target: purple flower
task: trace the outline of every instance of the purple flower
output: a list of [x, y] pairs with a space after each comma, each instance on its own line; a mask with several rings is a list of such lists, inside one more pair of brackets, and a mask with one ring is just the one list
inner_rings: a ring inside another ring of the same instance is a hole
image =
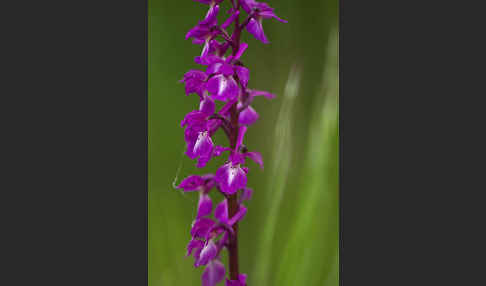
[[202, 286], [215, 286], [215, 285], [223, 280], [225, 276], [225, 268], [224, 266], [220, 261], [215, 259], [215, 260], [210, 261], [207, 265], [202, 275]]
[[214, 114], [215, 110], [215, 104], [213, 100], [208, 96], [205, 96], [203, 100], [200, 101], [199, 111], [200, 111], [207, 115], [211, 115]]
[[246, 97], [243, 101], [238, 103], [237, 107], [240, 111], [239, 118], [239, 123], [248, 126], [252, 124], [259, 118], [258, 114], [252, 106], [250, 106], [255, 96], [263, 96], [269, 99], [275, 98], [275, 95], [266, 91], [254, 90], [247, 89]]
[[192, 155], [195, 157], [199, 157], [198, 160], [197, 167], [201, 168], [205, 166], [207, 162], [211, 159], [212, 154], [214, 145], [211, 138], [208, 133], [208, 131], [202, 131], [204, 132], [199, 132], [199, 134], [192, 151]]
[[216, 208], [214, 214], [215, 218], [220, 222], [226, 225], [231, 226], [242, 219], [245, 215], [247, 211], [247, 209], [244, 205], [240, 204], [239, 206], [239, 210], [237, 212], [233, 217], [229, 218], [228, 211], [228, 204], [227, 199], [224, 199]]
[[195, 220], [191, 229], [191, 236], [194, 238], [200, 238], [204, 239], [208, 236], [209, 232], [215, 223], [212, 219], [203, 217]]
[[201, 192], [200, 195], [199, 201], [198, 203], [197, 214], [196, 218], [198, 219], [211, 214], [212, 208], [212, 201], [208, 194]]
[[241, 0], [240, 2], [242, 7], [248, 14], [253, 15], [249, 21], [246, 27], [247, 31], [251, 34], [257, 39], [261, 41], [266, 44], [269, 43], [264, 33], [262, 24], [262, 20], [265, 19], [274, 18], [283, 23], [287, 23], [287, 21], [280, 18], [273, 12], [274, 9], [270, 7], [267, 3], [259, 2], [252, 0]]
[[202, 167], [208, 162], [211, 157], [213, 147], [213, 143], [209, 133], [208, 120], [208, 114], [200, 111], [193, 111], [186, 115], [186, 116], [181, 123], [182, 127], [187, 126], [185, 132], [185, 137], [187, 149], [185, 154], [192, 159], [198, 158], [198, 162], [197, 166]]
[[247, 275], [245, 274], [240, 274], [238, 278], [238, 280], [230, 280], [226, 279], [226, 286], [246, 286], [246, 281]]
[[189, 191], [200, 191], [207, 192], [212, 189], [215, 185], [214, 176], [213, 174], [208, 174], [201, 176], [197, 175], [193, 175], [189, 176], [182, 181], [181, 182], [177, 188], [184, 189], [184, 191], [188, 192]]
[[240, 65], [235, 65], [232, 63], [238, 61], [248, 46], [246, 43], [241, 43], [239, 48], [236, 54], [225, 59], [218, 57], [214, 57], [208, 58], [205, 62], [208, 66], [206, 73], [207, 76], [212, 76], [207, 82], [207, 91], [212, 94], [213, 98], [219, 100], [224, 101], [233, 100], [237, 98], [240, 92], [237, 81], [235, 79], [235, 75], [238, 76], [241, 85], [246, 89], [249, 77], [249, 71], [247, 68]]
[[247, 152], [242, 155], [245, 157], [247, 157], [251, 159], [256, 163], [259, 164], [262, 169], [263, 169], [264, 165], [262, 157], [260, 153], [258, 152]]
[[205, 73], [201, 71], [197, 70], [191, 70], [186, 73], [186, 75], [185, 73], [183, 79], [179, 81], [185, 83], [185, 91], [186, 95], [188, 95], [192, 93], [196, 93], [197, 94], [202, 98], [203, 98], [203, 92], [206, 88], [205, 84], [207, 77]]
[[[259, 117], [258, 113], [250, 106], [248, 106], [248, 107], [241, 111], [239, 115], [239, 123], [247, 126], [253, 124]], [[241, 108], [241, 104], [240, 105], [239, 103], [238, 108]]]
[[204, 25], [213, 26], [217, 24], [217, 15], [219, 11], [219, 5], [215, 5], [214, 2], [213, 3], [210, 7], [203, 21], [199, 22], [199, 24]]
[[247, 179], [246, 175], [247, 171], [240, 165], [244, 163], [246, 156], [253, 160], [257, 163], [263, 168], [263, 161], [259, 152], [250, 152], [240, 153], [239, 149], [242, 144], [243, 138], [247, 128], [246, 126], [241, 126], [238, 133], [238, 137], [236, 146], [229, 158], [229, 161], [218, 169], [216, 173], [214, 178], [219, 184], [219, 186], [222, 192], [228, 195], [231, 195], [235, 193], [240, 189], [244, 189], [247, 183]]
[[194, 239], [190, 241], [187, 247], [187, 251], [186, 256], [190, 256], [192, 253], [194, 249], [202, 249], [204, 245], [204, 242], [202, 240]]
[[203, 96], [204, 99], [200, 102], [200, 109], [187, 114], [181, 123], [182, 127], [187, 126], [185, 130], [185, 139], [187, 148], [186, 151], [186, 155], [192, 159], [198, 158], [198, 162], [196, 166], [200, 168], [204, 167], [209, 160], [215, 155], [213, 142], [211, 136], [220, 126], [222, 122], [218, 119], [212, 119], [208, 118], [215, 112], [215, 105], [213, 100], [207, 96]]
[[208, 242], [202, 249], [199, 256], [199, 260], [196, 262], [195, 266], [198, 267], [201, 265], [207, 265], [209, 261], [214, 259], [218, 253], [218, 249], [216, 245], [213, 241], [212, 239], [208, 241]]
[[201, 251], [204, 246], [204, 242], [202, 240], [196, 239], [192, 239], [187, 246], [187, 250], [186, 257], [190, 256], [192, 254], [195, 260], [194, 266], [198, 268], [197, 264], [199, 260]]
[[204, 46], [201, 54], [201, 58], [203, 58], [208, 54], [209, 50], [209, 42], [215, 37], [221, 33], [217, 25], [217, 15], [219, 11], [219, 5], [211, 6], [209, 10], [205, 19], [199, 22], [196, 26], [189, 30], [185, 37], [186, 39], [193, 38], [193, 43], [198, 44], [204, 44]]
[[237, 190], [245, 188], [247, 183], [246, 172], [239, 165], [244, 162], [244, 157], [240, 155], [238, 150], [242, 143], [243, 138], [246, 131], [246, 126], [240, 126], [238, 134], [237, 143], [234, 151], [233, 149], [228, 162], [218, 169], [215, 175], [215, 179], [219, 184], [221, 191], [226, 194], [231, 195], [237, 192]]
[[182, 180], [178, 187], [179, 188], [184, 189], [184, 191], [190, 191], [203, 190], [203, 187], [205, 183], [205, 180], [200, 176], [196, 175], [192, 175]]
[[218, 41], [214, 39], [213, 39], [209, 41], [209, 45], [207, 53], [204, 57], [199, 56], [195, 57], [195, 62], [202, 65], [208, 65], [213, 62], [219, 60], [224, 61], [224, 55], [230, 46], [231, 45], [227, 42], [221, 43]]
[[234, 67], [239, 80], [242, 86], [246, 89], [249, 79], [249, 72], [248, 68], [241, 66], [238, 65]]
[[246, 173], [244, 171], [240, 166], [240, 164], [236, 164], [232, 161], [230, 161], [224, 165], [217, 170], [216, 175], [216, 180], [218, 180], [221, 191], [226, 194], [229, 195], [235, 194], [237, 190], [246, 187], [247, 181]]
[[214, 73], [216, 74], [209, 79], [207, 83], [207, 90], [213, 97], [215, 99], [223, 101], [234, 100], [239, 94], [239, 90], [238, 85], [236, 81], [233, 76], [234, 72], [233, 67], [226, 63], [214, 62], [208, 67], [208, 71], [213, 74]]

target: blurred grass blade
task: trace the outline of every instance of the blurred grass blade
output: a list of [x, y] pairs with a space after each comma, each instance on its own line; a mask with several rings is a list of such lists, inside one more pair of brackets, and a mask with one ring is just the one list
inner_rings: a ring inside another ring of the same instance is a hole
[[291, 160], [292, 149], [291, 138], [292, 109], [299, 89], [300, 79], [300, 70], [294, 66], [290, 72], [288, 80], [285, 88], [283, 100], [279, 113], [276, 126], [273, 146], [275, 146], [272, 158], [274, 167], [271, 174], [270, 186], [267, 190], [265, 200], [268, 204], [268, 210], [264, 219], [263, 228], [261, 231], [260, 243], [258, 245], [256, 262], [253, 274], [250, 278], [253, 282], [249, 284], [256, 285], [269, 285], [269, 273], [271, 272], [272, 244], [275, 238], [275, 232], [279, 210], [287, 181]]
[[[304, 175], [300, 180], [299, 199], [296, 203], [297, 207], [295, 224], [291, 226], [289, 239], [282, 253], [282, 257], [278, 266], [275, 285], [338, 285], [338, 225], [338, 149], [339, 145], [338, 122], [338, 33], [335, 29], [330, 35], [322, 91], [318, 98], [322, 104], [316, 104], [316, 109], [312, 119], [307, 158]], [[256, 285], [265, 285], [258, 282]]]

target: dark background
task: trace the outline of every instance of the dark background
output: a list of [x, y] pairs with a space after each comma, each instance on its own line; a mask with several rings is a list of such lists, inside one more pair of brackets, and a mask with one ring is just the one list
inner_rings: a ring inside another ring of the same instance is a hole
[[[5, 1], [0, 4], [3, 12], [2, 95], [2, 175], [1, 186], [2, 240], [2, 284], [99, 285], [143, 285], [147, 283], [146, 174], [146, 121], [145, 37], [146, 10], [144, 1], [87, 1], [73, 5], [62, 1], [25, 2]], [[483, 62], [482, 9], [456, 3], [413, 1], [398, 4], [390, 1], [340, 1], [340, 123], [339, 127], [340, 153], [345, 148], [345, 156], [340, 155], [340, 282], [380, 285], [485, 285], [480, 261], [484, 255], [483, 212], [481, 164], [483, 156], [481, 95], [484, 88], [477, 68]], [[152, 236], [152, 250], [150, 279], [166, 277], [172, 282], [181, 275], [160, 275], [172, 269], [189, 276], [194, 270], [180, 265], [182, 251], [175, 248], [172, 255], [165, 249], [184, 244], [177, 241], [177, 233], [188, 233], [186, 212], [169, 209], [166, 216], [159, 215], [159, 237]], [[281, 1], [283, 8], [271, 1], [279, 15], [295, 24], [306, 22], [308, 28], [323, 19], [321, 11], [315, 10], [322, 2], [309, 5]], [[160, 3], [159, 17], [165, 36], [169, 35], [180, 15], [190, 10], [177, 10], [176, 3]], [[317, 66], [304, 51], [312, 39], [324, 39], [301, 30], [289, 37], [308, 39], [299, 43], [303, 50], [288, 50], [284, 53], [308, 59], [305, 67]], [[300, 266], [297, 258], [288, 277], [306, 277], [302, 269], [323, 269], [320, 264]], [[259, 263], [259, 251], [245, 256], [243, 270], [256, 277], [251, 268]], [[305, 236], [296, 243], [312, 249], [322, 241], [304, 231]], [[271, 41], [275, 41], [283, 24], [265, 24]], [[307, 109], [300, 108], [304, 100], [293, 103], [293, 126]], [[283, 226], [271, 242], [280, 245], [290, 241]], [[249, 205], [251, 211], [245, 220], [246, 228], [254, 227], [248, 223], [262, 200], [254, 199]], [[301, 191], [300, 184], [289, 183], [284, 198]], [[287, 216], [275, 216], [284, 227], [297, 212], [287, 212]], [[273, 251], [271, 268], [286, 251]], [[168, 151], [158, 159], [167, 166], [172, 163]], [[275, 179], [268, 172], [268, 154], [266, 150], [267, 167], [262, 176], [269, 182]], [[241, 244], [252, 252], [255, 248], [246, 236]], [[245, 60], [262, 69], [261, 60], [250, 60], [256, 51]], [[345, 205], [346, 237], [343, 241], [343, 205]], [[315, 76], [307, 71], [302, 83]], [[293, 137], [292, 142], [297, 147], [296, 141], [310, 139]], [[308, 129], [298, 130], [294, 128], [292, 132], [310, 133]], [[256, 171], [251, 181], [259, 185]], [[303, 15], [297, 22], [289, 15]], [[284, 86], [273, 90], [281, 96]], [[253, 129], [266, 124], [263, 118]], [[313, 89], [300, 83], [300, 89]], [[288, 56], [277, 60], [289, 62]], [[176, 200], [168, 199], [167, 207]], [[284, 106], [281, 98], [277, 108]], [[271, 109], [275, 104], [264, 104]], [[164, 56], [161, 61], [172, 60]]]
[[[253, 106], [262, 116], [247, 132], [246, 141], [248, 148], [262, 152], [266, 168], [262, 172], [255, 164], [250, 163], [249, 186], [254, 189], [253, 199], [247, 203], [248, 213], [240, 225], [239, 237], [240, 257], [240, 271], [249, 275], [249, 285], [338, 285], [338, 279], [338, 90], [338, 0], [319, 1], [268, 1], [278, 16], [290, 22], [286, 24], [271, 20], [264, 20], [264, 30], [271, 44], [264, 45], [245, 32], [242, 40], [250, 45], [241, 60], [251, 69], [249, 87], [274, 92], [278, 96], [272, 101], [257, 97]], [[183, 155], [185, 144], [180, 123], [185, 114], [196, 108], [199, 102], [197, 96], [184, 96], [184, 85], [178, 82], [187, 70], [202, 68], [192, 61], [202, 48], [184, 39], [186, 32], [205, 16], [208, 6], [194, 1], [178, 1], [150, 0], [149, 5], [149, 67], [149, 128], [149, 285], [199, 285], [202, 268], [193, 268], [193, 259], [184, 257], [190, 229], [198, 199], [196, 194], [184, 194], [172, 187], [174, 181], [177, 185], [186, 175], [214, 172], [225, 158], [214, 160], [203, 170], [195, 168], [195, 163]], [[224, 0], [218, 20], [223, 21], [229, 2]], [[214, 140], [220, 144], [226, 144], [224, 136], [219, 133]], [[213, 199], [218, 202], [222, 197], [214, 193]]]

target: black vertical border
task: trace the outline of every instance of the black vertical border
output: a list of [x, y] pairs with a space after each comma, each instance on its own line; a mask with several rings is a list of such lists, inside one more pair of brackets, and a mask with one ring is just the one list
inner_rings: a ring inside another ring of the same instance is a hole
[[145, 184], [144, 188], [145, 192], [145, 250], [145, 281], [143, 285], [148, 285], [148, 229], [148, 59], [148, 10], [148, 0], [144, 0], [145, 6], [145, 28], [144, 32], [145, 48], [145, 107], [145, 155], [145, 171], [144, 169], [145, 177]]
[[[9, 27], [2, 40], [7, 51], [2, 66], [7, 76], [2, 83], [2, 93], [7, 101], [2, 103], [4, 120], [9, 128], [2, 128], [2, 143], [6, 144], [2, 161], [4, 165], [0, 189], [4, 191], [0, 200], [7, 223], [2, 224], [3, 251], [2, 258], [7, 265], [0, 278], [0, 285], [148, 285], [148, 117], [148, 1], [125, 1], [87, 0], [69, 5], [64, 2], [48, 1], [29, 3], [11, 1], [2, 3], [2, 11], [9, 11], [4, 19]], [[11, 11], [22, 11], [20, 15]]]

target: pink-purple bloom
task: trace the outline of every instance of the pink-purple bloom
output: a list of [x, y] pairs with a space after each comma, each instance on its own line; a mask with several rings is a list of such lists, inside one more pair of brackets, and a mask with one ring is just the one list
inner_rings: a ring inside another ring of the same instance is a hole
[[[186, 95], [197, 94], [199, 98], [198, 108], [186, 114], [180, 125], [184, 128], [184, 139], [186, 143], [186, 156], [197, 161], [196, 167], [203, 168], [213, 157], [225, 155], [227, 159], [213, 174], [191, 175], [181, 181], [178, 188], [186, 192], [197, 192], [199, 196], [194, 220], [190, 229], [191, 238], [187, 246], [186, 256], [193, 256], [195, 267], [205, 266], [201, 279], [203, 286], [213, 286], [225, 280], [225, 286], [246, 286], [246, 275], [232, 269], [226, 278], [227, 273], [220, 254], [223, 249], [228, 249], [230, 262], [238, 257], [233, 256], [231, 249], [237, 233], [234, 228], [246, 215], [247, 209], [244, 203], [251, 199], [253, 190], [248, 187], [247, 173], [251, 170], [245, 165], [248, 157], [263, 168], [263, 160], [261, 154], [248, 148], [243, 142], [248, 127], [256, 123], [260, 116], [251, 105], [255, 97], [262, 96], [271, 99], [276, 96], [271, 93], [250, 88], [250, 70], [241, 60], [249, 45], [240, 41], [240, 33], [245, 30], [264, 43], [268, 43], [262, 24], [263, 19], [274, 18], [281, 22], [288, 22], [279, 18], [268, 4], [251, 0], [232, 0], [226, 18], [218, 25], [218, 17], [222, 0], [193, 0], [209, 6], [204, 18], [186, 33], [186, 39], [192, 38], [194, 44], [203, 45], [201, 54], [194, 59], [197, 64], [203, 66], [203, 70], [193, 69], [185, 73], [181, 81], [184, 85]], [[229, 146], [219, 145], [212, 136], [220, 129], [226, 134], [230, 142]], [[214, 189], [224, 198], [214, 207], [210, 194]], [[247, 13], [246, 20], [239, 22], [242, 11]], [[223, 101], [223, 106], [217, 110], [215, 101]], [[234, 24], [234, 28], [231, 36], [226, 29]]]
[[230, 280], [226, 279], [226, 286], [245, 286], [246, 284], [246, 278], [247, 278], [246, 274], [240, 274], [238, 278], [238, 280]]
[[274, 9], [270, 7], [267, 3], [259, 2], [252, 0], [242, 0], [240, 2], [243, 9], [248, 13], [253, 15], [253, 17], [249, 19], [248, 25], [246, 27], [247, 31], [251, 34], [257, 39], [261, 41], [266, 44], [269, 42], [266, 37], [263, 29], [262, 20], [267, 19], [274, 18], [283, 23], [287, 23], [287, 21], [280, 18], [273, 12]]

